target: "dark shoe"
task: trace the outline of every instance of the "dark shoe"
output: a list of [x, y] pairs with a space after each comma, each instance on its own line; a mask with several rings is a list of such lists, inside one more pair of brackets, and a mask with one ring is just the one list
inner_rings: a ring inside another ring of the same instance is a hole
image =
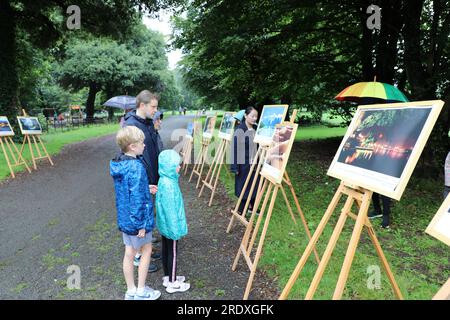
[[389, 216], [383, 216], [383, 220], [381, 226], [381, 227], [385, 229], [389, 229], [390, 228], [389, 224], [390, 220], [389, 222]]
[[382, 217], [384, 216], [380, 213], [378, 213], [374, 211], [373, 211], [369, 213], [368, 216], [369, 219], [373, 219], [377, 218]]
[[153, 260], [160, 260], [161, 258], [161, 254], [159, 253], [154, 252], [156, 253], [152, 253], [151, 258]]
[[157, 265], [153, 263], [150, 263], [148, 272], [151, 273], [156, 272], [158, 269]]

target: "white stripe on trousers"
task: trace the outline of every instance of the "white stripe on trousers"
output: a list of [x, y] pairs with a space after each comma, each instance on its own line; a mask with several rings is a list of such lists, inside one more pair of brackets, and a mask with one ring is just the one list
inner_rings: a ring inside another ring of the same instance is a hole
[[176, 246], [177, 240], [173, 240], [173, 260], [172, 271], [172, 275], [171, 280], [174, 279], [173, 281], [176, 281]]

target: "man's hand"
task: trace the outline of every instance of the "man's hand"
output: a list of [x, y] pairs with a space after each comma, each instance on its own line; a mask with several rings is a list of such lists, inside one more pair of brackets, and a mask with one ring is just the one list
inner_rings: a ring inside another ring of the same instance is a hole
[[154, 195], [155, 194], [157, 193], [158, 189], [159, 188], [155, 185], [149, 185], [150, 193]]
[[137, 236], [139, 238], [144, 238], [146, 233], [145, 229], [140, 229]]

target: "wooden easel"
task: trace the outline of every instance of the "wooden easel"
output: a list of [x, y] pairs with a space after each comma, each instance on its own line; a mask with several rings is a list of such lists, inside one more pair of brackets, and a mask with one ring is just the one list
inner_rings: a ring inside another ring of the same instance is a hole
[[222, 166], [224, 161], [225, 154], [231, 142], [225, 139], [221, 139], [218, 149], [216, 151], [215, 156], [212, 163], [209, 168], [206, 178], [202, 181], [203, 184], [199, 193], [198, 197], [202, 197], [201, 196], [205, 187], [211, 190], [211, 194], [208, 206], [210, 207], [215, 193]]
[[[260, 172], [269, 146], [260, 146], [257, 151], [255, 155], [248, 175], [240, 195], [234, 209], [231, 211], [232, 215], [228, 226], [226, 232], [229, 233], [234, 224], [235, 219], [239, 220], [245, 227], [249, 223], [245, 216], [247, 212], [254, 190]], [[250, 196], [247, 198], [242, 214], [238, 210], [242, 202], [246, 190], [252, 176], [254, 177], [249, 192]], [[256, 194], [258, 194], [260, 190], [258, 189]], [[261, 184], [258, 185], [261, 187]]]
[[[347, 199], [342, 210], [339, 218], [322, 258], [305, 298], [308, 300], [312, 299], [321, 279], [344, 226], [347, 217], [350, 217], [356, 221], [343, 264], [333, 296], [333, 300], [341, 299], [342, 295], [361, 234], [363, 227], [367, 230], [388, 277], [395, 294], [398, 299], [404, 299], [398, 286], [377, 238], [374, 230], [368, 218], [368, 211], [373, 192], [359, 187], [348, 185], [341, 181], [341, 183], [311, 239], [302, 256], [279, 298], [281, 300], [287, 299], [288, 295], [310, 255], [313, 248], [316, 244], [325, 227], [336, 208], [342, 196], [347, 196]], [[352, 213], [352, 207], [355, 202], [359, 208], [358, 215]]]
[[[249, 225], [248, 224], [248, 220], [246, 218], [246, 214], [253, 194], [257, 179], [260, 173], [268, 150], [271, 145], [261, 145], [258, 149], [253, 159], [251, 167], [248, 175], [234, 209], [231, 211], [232, 215], [228, 226], [226, 232], [229, 233], [234, 224], [235, 218], [245, 226]], [[254, 178], [248, 194], [251, 195], [247, 198], [242, 214], [238, 210], [241, 204], [246, 191], [248, 185], [253, 175]], [[291, 118], [291, 123], [294, 123], [297, 115], [298, 109], [294, 109]], [[296, 203], [298, 204], [298, 199], [297, 198], [294, 190], [290, 188]], [[300, 206], [298, 205], [298, 211], [301, 212]], [[257, 189], [257, 195], [260, 190], [260, 188]], [[258, 186], [261, 187], [261, 184]], [[300, 214], [303, 216], [303, 213]], [[291, 187], [292, 185], [288, 186]]]
[[[247, 300], [251, 289], [256, 270], [262, 251], [262, 249], [274, 206], [277, 196], [278, 191], [281, 190], [289, 212], [295, 224], [297, 224], [293, 211], [287, 197], [283, 184], [278, 184], [274, 183], [262, 176], [260, 176], [260, 184], [259, 189], [252, 213], [247, 225], [243, 238], [233, 264], [232, 270], [235, 271], [241, 255], [242, 254], [250, 270], [250, 275], [247, 284], [243, 299]], [[296, 206], [308, 236], [311, 240], [311, 236], [307, 223], [294, 192], [293, 193]], [[251, 258], [254, 245], [264, 215], [266, 215], [262, 232], [260, 236], [257, 249], [253, 259]], [[286, 172], [284, 173], [283, 182], [293, 191], [293, 187]], [[264, 199], [254, 230], [253, 225], [257, 210], [263, 197], [264, 195]], [[319, 263], [319, 257], [314, 248], [317, 263]], [[267, 204], [271, 197], [269, 207], [266, 212]]]
[[[31, 173], [31, 171], [28, 165], [19, 151], [16, 145], [12, 139], [11, 136], [3, 136], [5, 137], [0, 137], [0, 144], [2, 148], [6, 161], [11, 173], [12, 178], [15, 178], [14, 168], [18, 166], [25, 165], [26, 168], [29, 173]], [[10, 161], [7, 150], [9, 153], [13, 161], [13, 162]], [[12, 149], [11, 147], [12, 144]]]
[[[48, 159], [51, 165], [53, 166], [54, 164], [48, 153], [44, 144], [41, 139], [40, 134], [33, 135], [25, 134], [24, 135], [24, 139], [21, 148], [20, 152], [20, 156], [22, 157], [26, 141], [28, 144], [33, 165], [33, 169], [37, 170], [36, 161], [36, 160], [43, 159]], [[23, 115], [24, 116], [28, 116], [25, 110], [22, 109]], [[34, 150], [35, 148], [37, 155], [38, 156], [35, 155]], [[32, 141], [30, 140], [33, 140], [34, 148], [32, 146]], [[40, 148], [41, 146], [42, 150]]]
[[183, 147], [180, 153], [180, 154], [182, 158], [182, 166], [181, 170], [186, 176], [188, 165], [190, 164], [193, 142], [193, 137], [187, 136], [184, 137], [184, 142]]
[[198, 188], [201, 180], [201, 178], [203, 171], [208, 152], [208, 148], [210, 144], [211, 140], [211, 139], [206, 138], [202, 137], [202, 142], [201, 149], [195, 164], [194, 165], [192, 172], [190, 176], [189, 182], [191, 181], [194, 175], [194, 174], [198, 176], [197, 181], [196, 188]]

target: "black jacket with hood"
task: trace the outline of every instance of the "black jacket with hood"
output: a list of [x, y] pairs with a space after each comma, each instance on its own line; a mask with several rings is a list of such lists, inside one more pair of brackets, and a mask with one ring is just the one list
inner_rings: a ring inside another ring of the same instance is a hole
[[158, 168], [158, 158], [160, 151], [158, 146], [157, 137], [157, 133], [154, 127], [153, 121], [150, 119], [144, 119], [136, 115], [136, 111], [132, 111], [125, 115], [125, 126], [135, 126], [143, 131], [145, 136], [144, 145], [145, 143], [145, 148], [141, 159], [145, 167], [150, 185], [157, 185], [159, 179]]

